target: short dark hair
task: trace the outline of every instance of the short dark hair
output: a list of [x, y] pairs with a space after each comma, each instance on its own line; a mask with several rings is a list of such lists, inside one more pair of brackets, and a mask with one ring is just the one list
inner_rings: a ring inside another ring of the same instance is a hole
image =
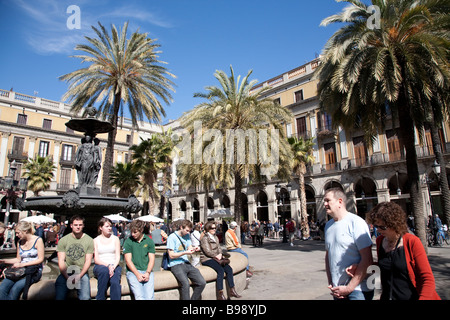
[[345, 193], [341, 188], [335, 187], [325, 190], [325, 194], [329, 193], [333, 193], [334, 198], [337, 199], [341, 198], [345, 204], [347, 200], [347, 198]]
[[146, 224], [146, 222], [141, 220], [135, 219], [137, 220], [133, 220], [130, 224], [130, 232], [137, 231], [143, 232]]
[[179, 225], [179, 229], [183, 228], [188, 227], [191, 229], [193, 228], [193, 225], [191, 221], [186, 219], [184, 221], [183, 219]]
[[83, 224], [85, 223], [85, 219], [84, 216], [78, 215], [74, 215], [70, 218], [69, 222], [69, 226], [71, 223], [72, 225], [74, 221], [76, 220], [80, 220], [84, 223]]
[[204, 230], [207, 232], [212, 229], [212, 225], [216, 225], [216, 222], [212, 220], [213, 221], [208, 221], [204, 227]]

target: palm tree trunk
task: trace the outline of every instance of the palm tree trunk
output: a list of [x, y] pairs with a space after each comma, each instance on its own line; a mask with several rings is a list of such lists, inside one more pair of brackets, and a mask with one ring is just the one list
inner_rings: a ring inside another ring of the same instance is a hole
[[[235, 201], [234, 206], [235, 216], [235, 220], [238, 226], [242, 225], [241, 224], [242, 206], [241, 196], [242, 188], [242, 177], [241, 177], [238, 164], [235, 164]], [[236, 228], [236, 235], [240, 240], [240, 228]]]
[[310, 235], [310, 232], [308, 222], [307, 211], [306, 196], [304, 178], [304, 174], [306, 170], [305, 166], [302, 162], [302, 167], [299, 173], [300, 196], [301, 213], [301, 217], [300, 226], [302, 233], [302, 237], [308, 239]]
[[404, 95], [400, 94], [398, 101], [398, 111], [400, 130], [405, 148], [406, 152], [406, 163], [408, 178], [410, 185], [410, 195], [415, 225], [415, 233], [420, 239], [426, 251], [427, 249], [425, 216], [423, 209], [424, 204], [421, 189], [419, 172], [417, 162], [417, 156], [414, 139], [415, 135], [415, 128], [413, 120], [409, 112], [409, 108], [407, 106], [407, 100]]
[[429, 125], [431, 133], [434, 154], [435, 154], [437, 161], [440, 164], [441, 172], [440, 176], [438, 177], [440, 190], [442, 195], [442, 206], [446, 221], [447, 225], [450, 225], [450, 192], [447, 178], [445, 162], [444, 155], [443, 157], [441, 142], [439, 136], [438, 131], [435, 125], [434, 119], [434, 115], [432, 114], [433, 119]]
[[116, 138], [118, 117], [119, 110], [121, 99], [120, 91], [119, 93], [116, 93], [114, 100], [114, 112], [111, 118], [111, 123], [114, 127], [114, 130], [110, 131], [108, 134], [107, 148], [105, 154], [105, 158], [103, 164], [102, 184], [101, 189], [101, 196], [106, 197], [110, 189], [110, 177], [111, 167], [113, 166], [114, 156], [114, 147]]

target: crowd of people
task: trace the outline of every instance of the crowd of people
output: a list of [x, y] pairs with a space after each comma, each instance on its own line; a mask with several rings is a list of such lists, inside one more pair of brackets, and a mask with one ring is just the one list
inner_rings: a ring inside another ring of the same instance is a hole
[[[236, 252], [248, 256], [242, 249], [235, 232], [237, 224], [233, 221], [225, 235], [227, 251], [223, 247], [216, 234], [218, 224], [213, 221], [194, 225], [188, 220], [175, 221], [170, 225], [150, 223], [135, 219], [130, 223], [116, 224], [104, 217], [98, 221], [98, 236], [94, 238], [83, 232], [85, 220], [82, 216], [75, 215], [66, 223], [44, 226], [22, 221], [17, 224], [14, 231], [16, 236], [13, 242], [17, 252], [16, 258], [0, 260], [0, 268], [5, 269], [11, 267], [24, 268], [27, 275], [16, 279], [2, 273], [5, 277], [0, 284], [0, 300], [17, 300], [21, 297], [26, 300], [29, 287], [41, 279], [43, 266], [45, 262], [44, 251], [46, 246], [56, 246], [55, 254], [60, 272], [55, 282], [55, 300], [66, 300], [69, 290], [76, 290], [78, 299], [83, 300], [91, 300], [91, 294], [89, 268], [94, 261], [93, 273], [97, 281], [97, 291], [96, 300], [107, 300], [107, 291], [110, 287], [110, 300], [120, 300], [122, 296], [121, 289], [122, 267], [120, 263], [122, 253], [125, 263], [125, 274], [132, 296], [137, 300], [154, 300], [154, 273], [156, 246], [166, 245], [169, 257], [169, 269], [180, 284], [180, 299], [185, 300], [199, 300], [206, 283], [198, 268], [202, 265], [212, 268], [217, 274], [216, 286], [218, 300], [226, 299], [224, 294], [223, 281], [226, 274], [228, 297], [241, 298], [235, 288], [229, 252]], [[191, 297], [189, 294], [190, 280], [194, 289]], [[252, 274], [247, 265], [246, 276], [251, 278]]]
[[[374, 296], [374, 285], [368, 282], [369, 268], [376, 264], [380, 271], [381, 287], [381, 300], [440, 300], [436, 291], [434, 278], [425, 249], [420, 240], [412, 231], [414, 226], [401, 207], [393, 202], [381, 202], [367, 213], [366, 220], [346, 210], [346, 195], [341, 189], [333, 188], [326, 191], [324, 197], [324, 208], [331, 219], [322, 227], [311, 223], [309, 237], [304, 237], [301, 230], [292, 219], [287, 219], [282, 226], [277, 222], [265, 221], [242, 222], [240, 226], [241, 239], [237, 235], [238, 224], [234, 221], [218, 223], [214, 221], [193, 224], [190, 220], [175, 221], [171, 225], [148, 223], [138, 220], [117, 225], [105, 217], [98, 221], [98, 236], [93, 239], [83, 232], [84, 218], [80, 216], [72, 216], [69, 223], [70, 233], [64, 235], [65, 223], [48, 227], [38, 225], [35, 231], [33, 224], [21, 220], [12, 232], [18, 237], [11, 236], [10, 228], [0, 224], [0, 231], [3, 235], [2, 247], [16, 246], [17, 258], [0, 260], [0, 269], [10, 264], [14, 267], [26, 267], [26, 273], [19, 279], [5, 278], [0, 284], [0, 300], [19, 299], [20, 295], [26, 300], [29, 287], [41, 279], [45, 246], [55, 245], [60, 273], [55, 283], [56, 300], [66, 299], [69, 290], [76, 289], [80, 300], [91, 299], [90, 291], [89, 270], [93, 259], [94, 263], [93, 272], [98, 281], [97, 300], [104, 300], [109, 287], [111, 300], [121, 300], [121, 280], [122, 268], [119, 262], [123, 253], [126, 270], [126, 278], [131, 292], [136, 300], [154, 300], [154, 273], [156, 246], [166, 245], [168, 255], [168, 268], [180, 284], [180, 300], [200, 300], [206, 283], [198, 267], [202, 265], [211, 268], [217, 273], [216, 294], [218, 300], [226, 300], [223, 283], [226, 275], [228, 297], [241, 298], [234, 285], [233, 269], [230, 264], [230, 252], [236, 252], [248, 258], [248, 254], [241, 247], [250, 238], [254, 247], [263, 245], [264, 237], [279, 239], [283, 231], [291, 246], [295, 236], [303, 240], [324, 238], [325, 242], [325, 266], [330, 292], [334, 299], [361, 300], [372, 300]], [[377, 258], [375, 264], [372, 252], [372, 235], [376, 235], [376, 248]], [[435, 216], [429, 227], [439, 226], [439, 220]], [[246, 276], [251, 278], [252, 272], [247, 264]], [[190, 286], [194, 289], [190, 295]]]

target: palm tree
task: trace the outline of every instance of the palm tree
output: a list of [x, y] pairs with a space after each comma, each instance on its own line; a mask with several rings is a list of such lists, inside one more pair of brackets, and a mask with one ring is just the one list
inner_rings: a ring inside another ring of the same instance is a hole
[[[251, 175], [255, 178], [262, 167], [270, 170], [270, 165], [265, 167], [261, 158], [263, 151], [257, 150], [256, 145], [247, 141], [233, 150], [223, 148], [227, 138], [232, 142], [238, 142], [237, 136], [241, 133], [258, 132], [270, 127], [274, 129], [271, 133], [275, 139], [275, 131], [279, 134], [279, 145], [272, 146], [271, 151], [274, 156], [278, 150], [281, 157], [290, 158], [284, 154], [289, 151], [285, 137], [284, 124], [290, 121], [292, 114], [288, 109], [279, 105], [268, 99], [263, 99], [262, 94], [269, 89], [265, 87], [252, 90], [257, 80], [249, 81], [252, 70], [241, 80], [240, 75], [236, 80], [233, 68], [229, 67], [232, 75], [228, 76], [224, 71], [216, 71], [214, 75], [221, 87], [211, 86], [206, 87], [206, 93], [195, 93], [194, 97], [208, 99], [197, 106], [190, 112], [182, 117], [181, 122], [183, 126], [192, 132], [196, 121], [200, 121], [203, 127], [209, 130], [218, 130], [224, 139], [215, 139], [211, 141], [209, 146], [216, 150], [222, 150], [225, 156], [222, 157], [222, 162], [217, 164], [217, 183], [223, 186], [228, 182], [230, 173], [234, 176], [235, 199], [234, 208], [235, 220], [240, 226], [242, 211], [241, 197], [242, 179]], [[269, 174], [275, 175], [279, 172], [275, 170]], [[238, 156], [244, 154], [245, 158], [238, 159]], [[254, 155], [259, 155], [257, 162]]]
[[[150, 138], [145, 140], [141, 138], [141, 143], [138, 145], [133, 145], [130, 149], [133, 153], [132, 158], [134, 162], [134, 166], [141, 176], [142, 184], [141, 194], [144, 200], [149, 202], [149, 212], [153, 214], [156, 204], [156, 202], [160, 197], [157, 187], [158, 172], [163, 172], [163, 178], [165, 181], [169, 181], [168, 170], [172, 163], [172, 154], [173, 147], [163, 134], [153, 134]], [[167, 182], [163, 184], [167, 187]]]
[[[218, 175], [217, 171], [219, 167], [218, 165], [210, 164], [203, 162], [199, 164], [185, 163], [181, 163], [177, 165], [177, 177], [179, 182], [183, 189], [187, 190], [191, 188], [195, 188], [197, 190], [202, 189], [205, 191], [204, 200], [204, 211], [202, 221], [206, 221], [208, 208], [207, 204], [209, 193], [213, 186], [220, 188], [220, 184], [216, 184]], [[207, 143], [203, 142], [201, 148], [202, 155]], [[193, 159], [195, 153], [193, 148], [191, 151], [191, 159]], [[231, 184], [231, 179], [229, 179], [226, 185]]]
[[383, 128], [385, 119], [390, 114], [399, 120], [400, 132], [406, 151], [406, 163], [411, 192], [412, 207], [416, 225], [416, 233], [426, 247], [425, 221], [414, 137], [414, 126], [420, 128], [428, 111], [420, 102], [432, 98], [433, 88], [437, 86], [441, 90], [448, 89], [449, 70], [448, 58], [448, 22], [443, 21], [448, 18], [447, 0], [373, 0], [372, 4], [379, 8], [379, 28], [367, 27], [372, 14], [367, 5], [358, 0], [347, 0], [351, 5], [344, 9], [342, 13], [325, 18], [321, 24], [326, 25], [336, 22], [345, 24], [327, 41], [316, 76], [320, 81], [318, 91], [321, 107], [331, 114], [334, 122], [348, 129], [358, 125], [365, 130], [366, 138], [373, 139], [379, 129]]
[[314, 144], [313, 142], [313, 138], [305, 139], [302, 137], [297, 137], [293, 136], [288, 138], [288, 141], [292, 149], [293, 155], [293, 159], [292, 168], [294, 172], [299, 178], [300, 193], [301, 211], [301, 225], [302, 233], [304, 238], [309, 238], [309, 229], [307, 213], [306, 199], [305, 184], [304, 175], [306, 172], [306, 165], [314, 163], [313, 148]]
[[50, 186], [50, 182], [51, 182], [54, 176], [54, 170], [56, 170], [56, 166], [54, 165], [52, 160], [49, 159], [49, 157], [43, 157], [37, 156], [33, 159], [29, 159], [24, 167], [27, 171], [23, 173], [23, 177], [28, 178], [28, 189], [34, 192], [34, 196], [38, 196], [39, 192], [47, 190]]
[[139, 173], [135, 167], [132, 163], [122, 163], [118, 162], [112, 169], [110, 175], [111, 181], [111, 185], [119, 188], [118, 196], [122, 198], [126, 198], [130, 195], [135, 193], [141, 184], [139, 180]]
[[[85, 37], [91, 45], [77, 45], [75, 49], [85, 52], [87, 55], [77, 55], [73, 57], [80, 58], [84, 62], [91, 63], [88, 67], [77, 70], [60, 77], [60, 79], [69, 82], [69, 88], [62, 100], [68, 99], [72, 104], [71, 111], [77, 113], [87, 107], [92, 107], [95, 103], [99, 103], [98, 109], [104, 118], [111, 122], [112, 126], [117, 127], [119, 116], [123, 116], [124, 108], [126, 104], [134, 127], [138, 127], [138, 121], [143, 121], [145, 116], [150, 121], [160, 122], [161, 115], [165, 116], [165, 111], [160, 100], [169, 105], [173, 83], [169, 78], [175, 77], [163, 66], [164, 62], [158, 60], [159, 45], [145, 33], [134, 32], [127, 40], [127, 31], [128, 23], [125, 23], [120, 33], [113, 24], [111, 28], [112, 37], [99, 21], [99, 29], [92, 27], [98, 38]], [[103, 165], [102, 188], [101, 192], [103, 196], [107, 195], [110, 184], [110, 169], [113, 163], [114, 147], [117, 131], [116, 129], [108, 133], [107, 148]]]

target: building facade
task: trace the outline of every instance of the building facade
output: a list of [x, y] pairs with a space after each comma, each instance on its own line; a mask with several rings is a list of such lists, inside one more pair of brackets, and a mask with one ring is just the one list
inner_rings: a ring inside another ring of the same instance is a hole
[[[266, 85], [272, 88], [265, 93], [265, 98], [269, 98], [290, 109], [293, 114], [292, 121], [285, 127], [288, 137], [293, 135], [314, 139], [314, 164], [307, 167], [305, 182], [308, 216], [311, 221], [322, 221], [327, 219], [323, 205], [324, 191], [331, 187], [341, 187], [348, 196], [347, 209], [363, 216], [376, 204], [383, 201], [394, 201], [400, 204], [407, 213], [411, 213], [409, 190], [403, 144], [397, 132], [398, 124], [388, 119], [384, 132], [379, 132], [372, 144], [367, 144], [363, 137], [364, 133], [360, 128], [349, 131], [334, 127], [330, 116], [320, 110], [317, 89], [318, 82], [313, 77], [320, 59], [316, 59], [299, 67], [262, 82], [253, 89]], [[23, 163], [37, 155], [51, 157], [56, 167], [50, 189], [41, 194], [62, 194], [77, 185], [77, 175], [73, 166], [76, 149], [81, 143], [82, 133], [70, 131], [64, 124], [74, 116], [70, 113], [70, 106], [63, 103], [0, 89], [0, 176], [9, 176], [10, 165], [14, 160], [16, 165], [15, 181], [21, 177]], [[241, 196], [243, 207], [243, 219], [247, 221], [260, 220], [273, 221], [290, 217], [298, 220], [300, 215], [299, 178], [292, 174], [290, 181], [272, 180], [266, 183], [252, 184], [245, 180]], [[163, 213], [156, 209], [155, 214], [173, 219], [186, 218], [195, 222], [206, 221], [211, 214], [219, 211], [233, 213], [235, 196], [233, 188], [215, 189], [206, 194], [204, 190], [186, 190], [181, 187], [166, 196], [166, 205]], [[416, 146], [425, 212], [429, 215], [433, 211], [441, 214], [440, 193], [436, 177], [432, 170], [432, 165], [435, 159], [432, 148], [430, 131], [426, 130], [420, 134], [416, 131]], [[154, 133], [171, 128], [175, 132], [182, 129], [178, 121], [173, 121], [163, 127], [145, 122], [139, 122], [139, 128], [133, 128], [130, 119], [121, 118], [117, 134], [113, 163], [130, 161], [129, 147], [149, 137]], [[439, 132], [446, 162], [450, 159], [450, 129], [446, 123]], [[107, 135], [102, 134], [98, 136], [104, 156], [106, 148]], [[176, 166], [179, 159], [175, 159], [172, 170], [173, 184], [176, 185]], [[13, 210], [13, 221], [17, 221], [19, 213]], [[101, 173], [96, 184], [101, 182]], [[111, 189], [111, 196], [117, 191]]]
[[[306, 138], [313, 138], [315, 163], [307, 168], [305, 182], [308, 216], [311, 221], [323, 221], [327, 219], [323, 204], [323, 197], [326, 189], [333, 187], [341, 187], [346, 193], [348, 198], [347, 209], [362, 216], [378, 203], [385, 201], [394, 201], [401, 205], [407, 213], [411, 213], [409, 190], [404, 148], [400, 137], [397, 132], [398, 124], [388, 119], [384, 132], [379, 132], [372, 144], [368, 144], [364, 139], [364, 131], [360, 129], [349, 131], [334, 127], [330, 116], [320, 110], [317, 93], [318, 81], [314, 79], [314, 73], [319, 63], [318, 58], [299, 67], [274, 77], [257, 85], [254, 90], [266, 85], [271, 87], [264, 97], [269, 98], [290, 109], [294, 115], [292, 121], [286, 125], [287, 136], [297, 135]], [[300, 215], [300, 200], [298, 178], [294, 174], [290, 181], [280, 181], [274, 180], [264, 184], [245, 185], [241, 196], [243, 205], [243, 219], [249, 221], [256, 220], [271, 221], [291, 217], [298, 220]], [[222, 208], [233, 211], [235, 191], [231, 188], [223, 190], [216, 190], [207, 195], [201, 190], [180, 191], [170, 200], [175, 216], [181, 216], [196, 221], [205, 221], [210, 213]], [[416, 147], [425, 212], [429, 215], [433, 212], [442, 214], [439, 188], [436, 175], [431, 168], [435, 159], [429, 130], [422, 131], [423, 141], [418, 138], [422, 135], [416, 130]], [[449, 126], [444, 122], [443, 129], [439, 132], [446, 162], [450, 159]], [[281, 192], [276, 192], [276, 185], [281, 186]]]

